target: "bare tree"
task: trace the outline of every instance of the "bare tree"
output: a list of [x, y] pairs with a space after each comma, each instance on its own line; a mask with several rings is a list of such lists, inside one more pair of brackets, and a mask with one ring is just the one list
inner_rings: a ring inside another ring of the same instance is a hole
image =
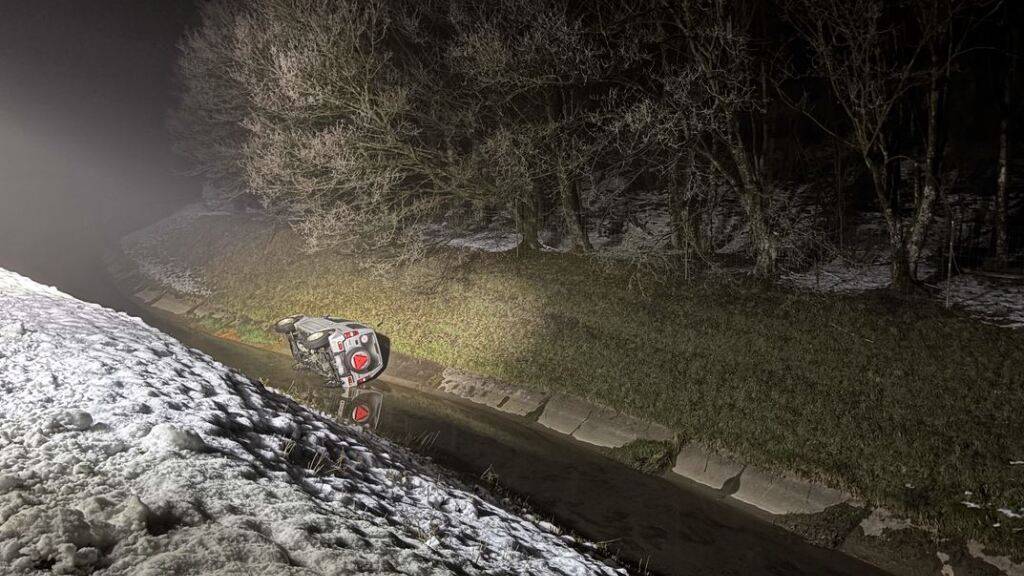
[[603, 28], [617, 49], [612, 97], [606, 99], [605, 124], [611, 142], [619, 154], [618, 171], [630, 174], [630, 179], [649, 174], [666, 195], [673, 229], [672, 242], [688, 270], [691, 263], [707, 263], [710, 259], [709, 243], [704, 231], [717, 189], [722, 184], [736, 196], [745, 213], [757, 275], [767, 277], [775, 274], [779, 250], [778, 240], [770, 224], [772, 185], [768, 178], [769, 106], [769, 63], [760, 49], [754, 47], [752, 36], [763, 21], [763, 11], [753, 4], [720, 0], [689, 0], [682, 2], [651, 1], [646, 3], [624, 3], [614, 12], [618, 17]]
[[244, 121], [250, 108], [245, 86], [232, 72], [235, 68], [234, 42], [237, 22], [241, 12], [239, 3], [228, 0], [218, 0], [204, 5], [201, 11], [202, 25], [185, 36], [179, 47], [181, 55], [178, 64], [180, 90], [179, 105], [170, 113], [169, 126], [174, 139], [176, 151], [190, 160], [196, 174], [201, 174], [213, 182], [215, 188], [230, 199], [246, 192], [246, 186], [243, 166], [245, 145], [249, 137]]
[[591, 250], [585, 209], [581, 202], [580, 187], [587, 174], [596, 149], [588, 127], [588, 112], [592, 108], [591, 87], [599, 82], [604, 66], [601, 49], [588, 26], [587, 9], [570, 9], [565, 3], [549, 0], [511, 0], [503, 2], [485, 3], [470, 2], [456, 3], [452, 12], [454, 41], [449, 54], [451, 66], [462, 79], [460, 87], [475, 116], [472, 126], [467, 127], [477, 141], [515, 141], [519, 153], [494, 155], [490, 152], [508, 149], [503, 146], [485, 146], [478, 150], [493, 172], [528, 174], [529, 184], [522, 182], [518, 193], [508, 197], [527, 247], [537, 247], [536, 232], [545, 190], [555, 189], [555, 205], [572, 248], [581, 251]]
[[288, 220], [314, 250], [343, 245], [351, 249], [400, 247], [411, 257], [423, 250], [426, 226], [470, 191], [462, 166], [447, 154], [446, 123], [438, 116], [447, 109], [440, 44], [423, 32], [433, 24], [429, 3], [292, 0], [257, 0], [246, 4], [228, 5], [204, 12], [204, 24], [186, 43], [184, 58], [189, 86], [184, 110], [192, 120], [183, 133], [193, 155], [205, 154], [218, 143], [212, 134], [245, 135], [231, 140], [232, 152], [201, 161], [215, 169], [231, 170], [267, 210]]
[[704, 267], [711, 262], [710, 240], [707, 235], [712, 199], [717, 190], [717, 172], [697, 155], [696, 148], [681, 125], [676, 110], [653, 96], [657, 87], [623, 81], [622, 86], [608, 99], [600, 121], [602, 132], [600, 137], [604, 144], [602, 152], [606, 172], [614, 175], [626, 184], [620, 193], [628, 193], [638, 187], [665, 197], [671, 226], [670, 248], [678, 255], [687, 277], [692, 269]]
[[[850, 137], [843, 136], [828, 128], [825, 121], [811, 117], [831, 135], [853, 148], [861, 157], [871, 178], [876, 198], [887, 225], [890, 247], [893, 287], [900, 291], [912, 287], [936, 199], [943, 191], [943, 162], [946, 142], [945, 103], [950, 70], [967, 36], [961, 28], [953, 38], [956, 18], [981, 3], [968, 0], [914, 0], [908, 3], [890, 4], [881, 0], [795, 0], [785, 3], [791, 21], [812, 50], [815, 69], [830, 88], [849, 125]], [[907, 128], [897, 123], [896, 112], [913, 106], [914, 88], [924, 85], [926, 126], [923, 141], [903, 149], [898, 144]], [[899, 162], [919, 153], [913, 160], [921, 169], [925, 183], [914, 195], [910, 214], [904, 212], [898, 188]]]
[[[775, 275], [779, 246], [769, 219], [772, 185], [769, 181], [767, 161], [770, 98], [767, 61], [752, 44], [752, 36], [763, 15], [763, 7], [722, 0], [691, 0], [671, 7], [671, 34], [678, 34], [685, 38], [684, 53], [674, 56], [664, 71], [663, 83], [666, 104], [673, 112], [681, 141], [692, 148], [701, 161], [688, 162], [689, 182], [694, 181], [699, 166], [707, 166], [736, 193], [745, 212], [755, 261], [755, 274], [764, 277]], [[714, 181], [714, 177], [705, 176], [704, 181]]]
[[1004, 16], [1002, 26], [1006, 34], [1005, 43], [1006, 68], [1003, 77], [1002, 95], [1000, 105], [1000, 115], [995, 216], [996, 256], [997, 263], [1002, 267], [1006, 267], [1009, 257], [1009, 244], [1007, 231], [1008, 207], [1009, 159], [1011, 137], [1010, 130], [1016, 107], [1013, 96], [1013, 84], [1016, 74], [1019, 45], [1019, 31], [1012, 18], [1015, 11], [1013, 3], [1008, 2], [1003, 6]]

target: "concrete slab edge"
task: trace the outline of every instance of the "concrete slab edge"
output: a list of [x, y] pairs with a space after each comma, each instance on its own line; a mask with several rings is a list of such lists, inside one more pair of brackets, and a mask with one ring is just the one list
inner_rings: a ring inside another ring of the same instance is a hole
[[777, 474], [752, 466], [746, 466], [739, 475], [739, 487], [731, 497], [775, 515], [790, 514], [812, 514], [819, 513], [830, 507], [850, 501], [852, 496], [843, 492], [792, 474]]

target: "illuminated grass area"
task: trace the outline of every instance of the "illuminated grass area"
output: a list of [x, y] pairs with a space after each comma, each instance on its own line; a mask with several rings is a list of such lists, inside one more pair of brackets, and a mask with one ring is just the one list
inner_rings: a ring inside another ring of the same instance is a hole
[[[424, 262], [380, 282], [360, 275], [350, 255], [303, 255], [291, 233], [239, 217], [205, 217], [164, 244], [189, 257], [215, 292], [214, 302], [267, 327], [279, 317], [296, 313], [341, 315], [370, 323], [391, 338], [395, 350], [516, 383], [579, 395], [673, 427], [687, 439], [702, 440], [740, 454], [751, 463], [794, 470], [852, 490], [872, 502], [894, 508], [953, 534], [983, 539], [997, 550], [1022, 552], [1018, 531], [1024, 524], [997, 511], [1024, 507], [1024, 467], [1009, 462], [1024, 459], [1024, 334], [979, 323], [921, 300], [897, 301], [884, 296], [844, 297], [796, 293], [754, 284], [670, 281], [648, 288], [645, 297], [629, 287], [629, 274], [585, 258], [556, 254], [476, 254], [457, 268], [442, 261]], [[248, 326], [241, 336], [252, 339], [266, 338]], [[968, 510], [965, 500], [983, 507]]]

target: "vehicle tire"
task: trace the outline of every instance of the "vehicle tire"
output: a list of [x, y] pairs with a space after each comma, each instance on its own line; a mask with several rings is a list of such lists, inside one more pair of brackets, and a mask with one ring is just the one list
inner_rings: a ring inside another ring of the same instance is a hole
[[331, 352], [325, 347], [316, 350], [313, 355], [312, 360], [316, 372], [325, 378], [329, 380], [336, 377], [333, 359]]
[[301, 364], [303, 360], [303, 352], [296, 340], [294, 332], [287, 337], [289, 346], [292, 356], [296, 364]]
[[313, 333], [306, 337], [305, 342], [306, 347], [310, 350], [316, 350], [327, 346], [331, 334], [334, 330], [322, 330]]
[[299, 316], [292, 316], [283, 318], [275, 323], [274, 328], [275, 332], [283, 334], [287, 334], [292, 333], [295, 329], [295, 324], [299, 318]]

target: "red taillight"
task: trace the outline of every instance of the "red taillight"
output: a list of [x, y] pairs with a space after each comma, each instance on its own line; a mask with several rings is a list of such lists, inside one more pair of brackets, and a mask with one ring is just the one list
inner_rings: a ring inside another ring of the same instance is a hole
[[362, 423], [369, 419], [371, 414], [370, 410], [366, 407], [362, 405], [358, 405], [353, 409], [352, 416], [353, 420], [358, 423]]
[[357, 371], [361, 371], [369, 364], [370, 358], [366, 353], [359, 352], [352, 355], [351, 360], [351, 364], [353, 368]]

